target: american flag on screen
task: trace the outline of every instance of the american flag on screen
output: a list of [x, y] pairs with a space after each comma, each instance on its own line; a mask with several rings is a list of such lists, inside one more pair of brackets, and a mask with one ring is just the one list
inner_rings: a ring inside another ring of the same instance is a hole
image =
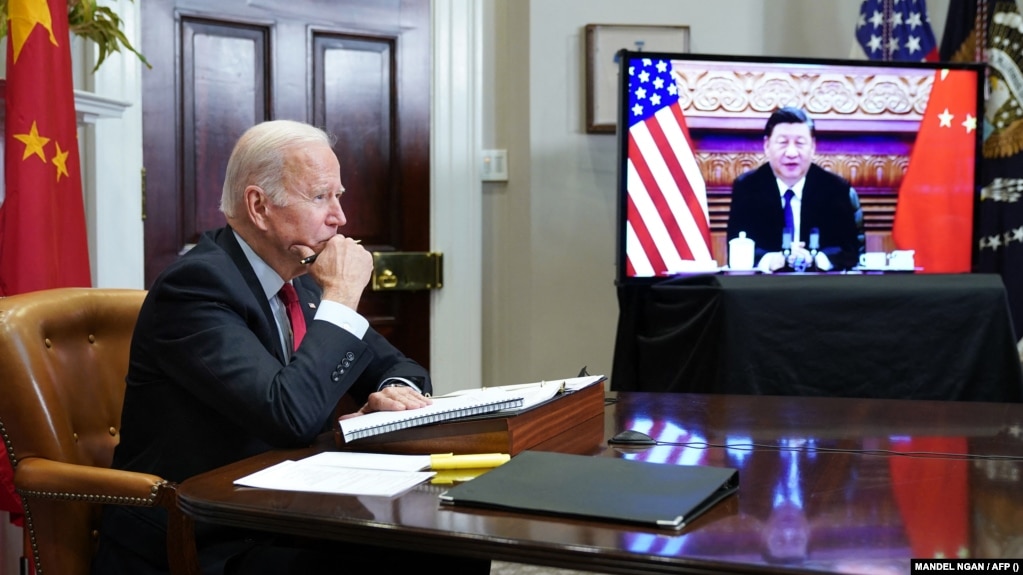
[[682, 270], [684, 261], [711, 261], [710, 234], [705, 183], [695, 158], [693, 146], [678, 98], [678, 90], [672, 76], [672, 66], [669, 60], [634, 57], [629, 66], [628, 136], [626, 246], [627, 276], [653, 276], [674, 273]]
[[938, 47], [927, 14], [925, 0], [863, 0], [855, 32], [856, 40], [868, 59], [892, 61], [938, 61]]

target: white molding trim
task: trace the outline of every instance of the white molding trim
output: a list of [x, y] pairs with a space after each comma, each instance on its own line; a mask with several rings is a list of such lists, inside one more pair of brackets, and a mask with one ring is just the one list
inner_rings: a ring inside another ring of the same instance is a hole
[[79, 123], [94, 124], [99, 118], [121, 118], [125, 110], [131, 106], [130, 102], [104, 97], [91, 92], [80, 90], [74, 90], [75, 107]]
[[433, 78], [431, 108], [431, 240], [434, 251], [444, 252], [444, 288], [432, 292], [430, 368], [436, 394], [482, 385], [482, 370], [482, 184], [478, 168], [481, 145], [482, 105], [482, 9], [478, 0], [433, 0], [432, 5]]
[[[91, 41], [83, 44], [79, 60], [82, 91], [75, 91], [80, 123], [80, 149], [82, 153], [83, 177], [93, 282], [95, 287], [118, 287], [140, 289], [144, 287], [144, 234], [142, 216], [142, 65], [135, 55], [125, 51], [110, 55], [99, 70], [91, 71], [98, 49]], [[101, 4], [111, 6], [121, 17], [126, 34], [134, 46], [140, 46], [141, 12], [139, 2], [130, 0], [100, 0]]]
[[[132, 105], [130, 102], [104, 97], [88, 91], [74, 89], [74, 97], [77, 120], [79, 124], [94, 124], [99, 118], [121, 118], [126, 110]], [[0, 117], [5, 116], [5, 93], [6, 79], [0, 77]]]

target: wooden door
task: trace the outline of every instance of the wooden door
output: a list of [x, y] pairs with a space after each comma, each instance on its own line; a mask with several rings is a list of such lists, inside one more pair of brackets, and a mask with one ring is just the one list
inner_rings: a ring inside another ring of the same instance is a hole
[[[206, 230], [225, 224], [218, 208], [225, 166], [235, 140], [250, 126], [267, 119], [294, 119], [311, 123], [338, 137], [335, 147], [347, 191], [343, 205], [349, 222], [341, 232], [360, 239], [370, 251], [429, 251], [430, 0], [145, 0], [142, 4], [143, 52], [154, 67], [143, 72], [146, 286]], [[429, 366], [429, 292], [372, 292], [367, 289], [359, 309], [381, 333], [412, 358]]]

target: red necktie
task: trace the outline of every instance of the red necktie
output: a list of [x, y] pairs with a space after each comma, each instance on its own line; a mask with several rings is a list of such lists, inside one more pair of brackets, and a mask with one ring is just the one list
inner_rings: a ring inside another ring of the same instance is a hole
[[289, 283], [285, 283], [278, 294], [284, 304], [288, 316], [291, 324], [293, 344], [295, 350], [297, 350], [306, 331], [306, 325], [302, 309], [295, 289], [293, 285]]

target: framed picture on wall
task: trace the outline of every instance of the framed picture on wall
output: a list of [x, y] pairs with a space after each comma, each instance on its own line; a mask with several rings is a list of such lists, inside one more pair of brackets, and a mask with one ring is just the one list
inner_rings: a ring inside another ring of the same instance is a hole
[[590, 24], [586, 27], [586, 133], [615, 133], [617, 114], [618, 71], [617, 52], [622, 49], [657, 52], [689, 52], [689, 27], [682, 25], [667, 26], [655, 25], [622, 25]]

